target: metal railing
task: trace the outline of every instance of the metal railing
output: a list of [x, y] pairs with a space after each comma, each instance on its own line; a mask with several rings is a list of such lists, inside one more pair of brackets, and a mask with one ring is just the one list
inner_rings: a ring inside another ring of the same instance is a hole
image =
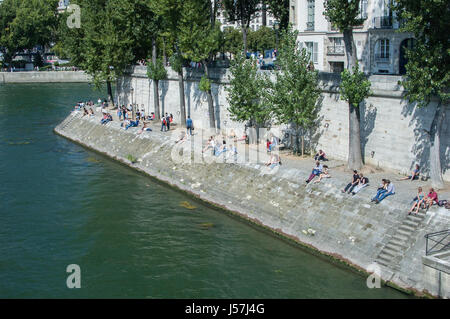
[[381, 16], [379, 17], [375, 17], [373, 20], [373, 26], [374, 28], [383, 29], [389, 29], [393, 27], [393, 20], [392, 16]]
[[313, 31], [314, 29], [314, 22], [307, 22], [306, 25], [306, 30], [309, 31]]
[[442, 231], [428, 234], [425, 235], [426, 241], [426, 254], [427, 256], [434, 253], [441, 252], [445, 250], [450, 249], [450, 229]]
[[344, 45], [332, 45], [327, 47], [327, 54], [330, 55], [343, 55], [345, 54], [345, 50]]

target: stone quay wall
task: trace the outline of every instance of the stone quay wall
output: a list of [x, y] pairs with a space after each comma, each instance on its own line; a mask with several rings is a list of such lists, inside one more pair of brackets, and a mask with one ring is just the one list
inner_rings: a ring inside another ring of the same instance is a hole
[[[397, 83], [402, 78], [397, 76], [375, 75], [370, 77], [373, 94], [361, 106], [361, 140], [365, 163], [384, 169], [395, 170], [408, 175], [416, 163], [421, 165], [423, 175], [428, 175], [429, 165], [429, 147], [430, 143], [427, 133], [430, 129], [436, 106], [433, 102], [428, 108], [419, 108], [405, 101], [403, 87]], [[320, 73], [320, 82], [322, 90], [318, 123], [311, 145], [315, 150], [322, 149], [331, 157], [340, 160], [346, 160], [348, 155], [348, 104], [341, 100], [338, 90], [340, 78], [334, 74]], [[132, 100], [148, 113], [154, 111], [153, 94], [153, 82], [147, 78], [145, 67], [136, 66], [125, 76], [117, 81], [116, 100], [121, 104], [130, 104]], [[197, 127], [207, 127], [209, 115], [206, 96], [199, 88], [199, 83], [202, 73], [197, 70], [187, 68], [185, 72], [185, 90], [187, 114], [189, 114]], [[226, 88], [229, 82], [229, 73], [224, 69], [213, 69], [210, 74], [213, 81], [212, 87], [215, 109], [215, 116], [218, 128], [243, 128], [245, 124], [233, 122], [227, 110], [228, 106]], [[160, 82], [160, 103], [163, 112], [173, 113], [176, 121], [180, 119], [179, 104], [179, 87], [177, 74], [168, 68], [168, 79]], [[441, 161], [444, 172], [444, 180], [450, 181], [450, 107], [447, 106], [441, 141]], [[130, 88], [134, 89], [132, 94]]]
[[[95, 150], [205, 201], [229, 211], [252, 223], [257, 224], [275, 233], [339, 259], [361, 270], [377, 273], [384, 280], [396, 286], [420, 292], [433, 285], [426, 280], [432, 280], [432, 276], [425, 274], [422, 258], [425, 253], [425, 234], [450, 228], [450, 216], [445, 208], [434, 207], [426, 214], [419, 216], [406, 216], [410, 201], [385, 200], [378, 205], [370, 204], [366, 195], [344, 196], [340, 191], [346, 182], [335, 178], [305, 187], [303, 182], [310, 170], [281, 165], [275, 172], [268, 171], [264, 165], [250, 161], [242, 161], [237, 158], [223, 164], [211, 159], [213, 155], [202, 155], [201, 150], [201, 137], [195, 137], [182, 143], [184, 149], [182, 153], [175, 146], [180, 132], [162, 133], [156, 130], [138, 135], [136, 127], [124, 131], [117, 120], [100, 126], [100, 117], [82, 117], [81, 112], [73, 112], [55, 128], [55, 132], [88, 148]], [[445, 290], [448, 298], [450, 292], [449, 286], [440, 289]], [[129, 161], [130, 155], [137, 160], [133, 163]], [[191, 161], [193, 157], [203, 161]], [[186, 150], [193, 150], [189, 156]]]
[[28, 72], [0, 72], [0, 84], [3, 83], [83, 83], [91, 81], [91, 77], [86, 74], [82, 71], [30, 71]]

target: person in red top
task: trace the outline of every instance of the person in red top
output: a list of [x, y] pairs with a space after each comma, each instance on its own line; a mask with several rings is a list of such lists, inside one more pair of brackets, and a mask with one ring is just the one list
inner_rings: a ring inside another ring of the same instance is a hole
[[425, 198], [424, 200], [426, 205], [427, 205], [427, 209], [432, 206], [434, 202], [438, 203], [438, 196], [436, 192], [435, 192], [433, 188], [430, 188], [430, 190], [428, 194]]
[[266, 144], [267, 152], [271, 152], [270, 145], [272, 144], [268, 138], [266, 141]]

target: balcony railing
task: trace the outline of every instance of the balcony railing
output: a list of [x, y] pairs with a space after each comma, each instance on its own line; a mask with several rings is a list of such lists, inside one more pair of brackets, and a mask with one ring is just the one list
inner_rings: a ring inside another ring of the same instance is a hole
[[393, 21], [392, 16], [381, 16], [379, 17], [375, 17], [374, 20], [373, 27], [377, 29], [391, 29], [393, 26]]
[[328, 46], [327, 49], [327, 54], [330, 55], [344, 55], [345, 53], [345, 47], [342, 45], [335, 45], [333, 46]]
[[306, 25], [306, 31], [313, 31], [314, 29], [314, 22], [307, 22]]
[[390, 57], [389, 54], [383, 53], [379, 53], [375, 54], [375, 61], [382, 62], [389, 62]]

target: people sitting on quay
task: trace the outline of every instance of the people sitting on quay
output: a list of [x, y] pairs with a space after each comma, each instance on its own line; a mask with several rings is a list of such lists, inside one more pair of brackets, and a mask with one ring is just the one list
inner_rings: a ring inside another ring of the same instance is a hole
[[386, 179], [382, 179], [382, 186], [379, 187], [376, 195], [371, 201], [376, 203], [377, 204], [378, 204], [384, 199], [387, 197], [395, 194], [395, 188], [393, 184], [390, 180]]
[[112, 115], [108, 113], [104, 113], [103, 117], [101, 121], [101, 124], [104, 125], [110, 122], [111, 121], [113, 121]]
[[95, 115], [93, 110], [91, 107], [89, 110], [89, 116], [91, 117]]
[[408, 216], [409, 214], [410, 216], [415, 208], [415, 213], [413, 214], [418, 214], [419, 210], [421, 207], [423, 203], [423, 200], [425, 196], [422, 190], [422, 187], [418, 187], [417, 195], [416, 196], [413, 200], [414, 203], [408, 212]]
[[326, 154], [322, 151], [324, 150], [320, 150], [315, 154], [314, 159], [317, 161], [328, 161], [327, 157], [326, 159]]
[[420, 166], [417, 164], [416, 163], [415, 168], [409, 176], [399, 179], [398, 179], [399, 181], [406, 180], [415, 181], [413, 180], [418, 180], [420, 176]]
[[[125, 130], [127, 130], [131, 127], [138, 127], [139, 125], [139, 120], [135, 120], [135, 121], [130, 120], [128, 124], [126, 125], [125, 126]], [[123, 127], [123, 122], [121, 126]]]
[[86, 108], [86, 107], [83, 108], [84, 112], [83, 110], [83, 116], [82, 117], [90, 115], [89, 114], [89, 113], [87, 109]]
[[152, 130], [148, 125], [148, 123], [144, 122], [143, 127], [142, 126], [141, 130], [138, 131], [138, 134], [142, 134], [145, 131], [152, 131]]
[[351, 191], [352, 195], [356, 195], [360, 190], [368, 186], [369, 184], [369, 179], [366, 177], [361, 173], [359, 175], [358, 183], [353, 189], [353, 191]]
[[307, 184], [312, 181], [315, 177], [320, 175], [320, 173], [322, 173], [323, 168], [322, 164], [318, 161], [316, 161], [316, 165], [313, 169], [311, 174], [307, 180], [306, 179], [306, 184]]
[[342, 193], [346, 193], [348, 190], [348, 194], [350, 194], [357, 185], [358, 185], [360, 176], [357, 171], [358, 170], [354, 170], [353, 172], [352, 181], [349, 183], [347, 185], [343, 190], [341, 190]]
[[212, 149], [213, 150], [213, 154], [214, 154], [215, 146], [215, 141], [213, 137], [214, 136], [210, 136], [210, 137], [207, 142], [205, 147], [202, 151], [202, 153], [206, 152], [208, 149]]
[[215, 151], [215, 156], [219, 156], [223, 153], [227, 151], [226, 141], [224, 138], [222, 141], [222, 145], [220, 147], [218, 146]]
[[281, 166], [282, 165], [280, 156], [277, 154], [272, 154], [269, 161], [264, 165], [269, 166], [270, 169], [272, 169], [277, 166]]
[[327, 165], [323, 165], [323, 171], [320, 173], [319, 178], [313, 183], [320, 183], [321, 180], [325, 178], [331, 178], [331, 176], [329, 172], [329, 169]]
[[183, 130], [184, 131], [180, 131], [180, 137], [176, 142], [175, 140], [175, 144], [180, 144], [187, 140], [187, 133]]
[[425, 205], [426, 210], [428, 210], [432, 205], [437, 204], [439, 203], [438, 199], [438, 195], [434, 188], [430, 188], [429, 192], [423, 200]]

